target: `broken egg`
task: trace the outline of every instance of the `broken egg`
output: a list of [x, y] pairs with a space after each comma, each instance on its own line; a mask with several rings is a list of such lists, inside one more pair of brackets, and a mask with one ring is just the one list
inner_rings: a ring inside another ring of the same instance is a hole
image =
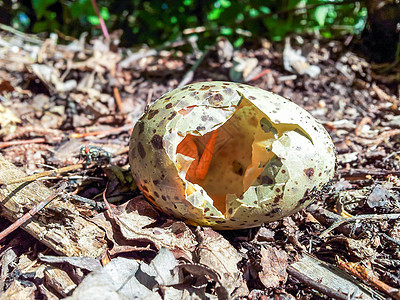
[[145, 197], [163, 211], [192, 225], [210, 226], [216, 229], [235, 229], [255, 227], [295, 213], [305, 207], [313, 200], [313, 196], [333, 177], [335, 166], [335, 152], [333, 143], [327, 131], [306, 111], [289, 100], [267, 91], [247, 85], [228, 82], [202, 82], [188, 85], [169, 92], [159, 98], [139, 120], [135, 126], [131, 136], [129, 155], [131, 168], [135, 181]]

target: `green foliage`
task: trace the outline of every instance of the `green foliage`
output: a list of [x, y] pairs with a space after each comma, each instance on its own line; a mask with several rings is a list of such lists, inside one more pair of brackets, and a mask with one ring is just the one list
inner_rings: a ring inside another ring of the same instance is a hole
[[[264, 37], [276, 41], [282, 40], [286, 35], [293, 33], [317, 33], [327, 38], [331, 38], [344, 34], [357, 34], [361, 32], [366, 22], [366, 8], [359, 2], [344, 0], [331, 1], [327, 0], [244, 0], [240, 1], [220, 0], [178, 0], [174, 1], [148, 0], [131, 0], [127, 1], [109, 0], [98, 0], [97, 4], [109, 30], [123, 29], [124, 33], [123, 41], [128, 45], [145, 43], [151, 46], [156, 46], [168, 41], [175, 41], [185, 38], [189, 34], [198, 35], [200, 46], [213, 43], [218, 36], [226, 36], [231, 40], [235, 47], [240, 47], [245, 41], [258, 40]], [[28, 16], [28, 22], [18, 14], [28, 9], [20, 5], [19, 9], [8, 13], [14, 15], [13, 25], [25, 28], [30, 25], [33, 32], [50, 31], [58, 30], [68, 35], [78, 36], [82, 32], [86, 31], [93, 35], [100, 35], [99, 19], [96, 15], [90, 0], [63, 1], [49, 0], [31, 0], [33, 10]], [[188, 29], [193, 29], [191, 33]]]

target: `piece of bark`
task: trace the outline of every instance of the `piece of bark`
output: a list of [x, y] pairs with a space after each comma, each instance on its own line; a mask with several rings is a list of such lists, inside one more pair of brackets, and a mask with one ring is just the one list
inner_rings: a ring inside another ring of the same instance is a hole
[[335, 299], [361, 299], [368, 300], [377, 299], [382, 300], [385, 298], [371, 288], [370, 288], [337, 267], [324, 262], [309, 254], [305, 253], [303, 258], [289, 266], [287, 270], [289, 274], [301, 281], [311, 288], [315, 289], [328, 296]]
[[[21, 227], [44, 244], [59, 254], [70, 256], [84, 256], [95, 257], [99, 256], [106, 246], [105, 231], [90, 221], [80, 216], [72, 204], [68, 201], [56, 197], [53, 201]], [[11, 184], [0, 189], [0, 216], [8, 219], [13, 222], [17, 220], [30, 209], [53, 193], [53, 191], [45, 186], [41, 181], [21, 184]], [[9, 182], [13, 180], [27, 175], [0, 155], [0, 182]]]
[[47, 267], [44, 273], [45, 277], [45, 280], [48, 286], [54, 290], [60, 295], [64, 297], [68, 296], [76, 287], [77, 286], [72, 280], [67, 273], [67, 272], [61, 269], [52, 266], [48, 266], [50, 267]]
[[11, 284], [6, 291], [0, 291], [0, 299], [18, 299], [31, 300], [35, 300], [35, 294], [37, 289], [35, 285], [34, 284], [30, 282], [24, 284], [17, 280], [14, 280]]
[[51, 300], [57, 300], [60, 298], [46, 288], [43, 284], [40, 284], [38, 287], [38, 289], [43, 296], [44, 294], [44, 299]]

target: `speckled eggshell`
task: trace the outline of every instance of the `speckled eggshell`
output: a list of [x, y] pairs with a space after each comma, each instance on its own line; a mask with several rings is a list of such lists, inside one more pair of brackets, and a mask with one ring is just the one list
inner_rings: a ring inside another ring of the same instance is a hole
[[[135, 181], [146, 198], [162, 210], [193, 225], [211, 226], [216, 229], [237, 229], [254, 227], [293, 214], [308, 205], [314, 199], [309, 195], [318, 191], [333, 177], [335, 166], [335, 153], [332, 140], [322, 125], [303, 109], [289, 100], [267, 91], [246, 85], [228, 82], [205, 82], [188, 85], [174, 90], [160, 97], [138, 121], [131, 136], [129, 155], [131, 168]], [[193, 136], [199, 152], [203, 151], [208, 138], [213, 130], [219, 130], [210, 167], [204, 180], [193, 182], [186, 179], [186, 173], [193, 159], [176, 151], [178, 146], [188, 134]]]

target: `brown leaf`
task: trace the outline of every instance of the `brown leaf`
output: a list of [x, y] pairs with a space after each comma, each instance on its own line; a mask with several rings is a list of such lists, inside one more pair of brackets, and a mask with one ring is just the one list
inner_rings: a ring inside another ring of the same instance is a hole
[[210, 279], [216, 282], [218, 285], [215, 290], [216, 294], [218, 295], [218, 299], [229, 299], [229, 294], [225, 286], [221, 282], [219, 274], [215, 270], [211, 269], [206, 266], [199, 264], [181, 264], [176, 267], [179, 270], [184, 270], [192, 276], [196, 278], [196, 282], [192, 285], [197, 286], [197, 285], [204, 286], [206, 282]]
[[[194, 250], [197, 243], [193, 234], [187, 226], [182, 222], [172, 222], [168, 223], [164, 220], [164, 224], [159, 224], [155, 225], [161, 218], [158, 212], [145, 200], [141, 196], [133, 199], [117, 208], [114, 212], [115, 220], [107, 218], [101, 213], [92, 220], [107, 231], [107, 237], [114, 242], [115, 247], [124, 247], [124, 251], [143, 250], [160, 249], [163, 247], [172, 251], [176, 257], [184, 257], [190, 261]], [[116, 249], [112, 249], [111, 254], [115, 254]]]
[[264, 245], [261, 250], [261, 264], [262, 270], [259, 274], [259, 278], [263, 284], [267, 288], [278, 287], [281, 282], [286, 282], [287, 278], [287, 274], [286, 269], [288, 265], [287, 260], [287, 255], [285, 251], [272, 247], [268, 245]]
[[198, 229], [196, 233], [200, 243], [196, 250], [198, 262], [209, 267], [219, 274], [221, 283], [227, 290], [232, 297], [248, 296], [248, 291], [247, 286], [242, 277], [242, 274], [238, 268], [237, 264], [243, 258], [234, 247], [221, 235], [210, 228]]
[[[376, 249], [379, 245], [379, 239], [375, 241], [368, 238], [356, 240], [342, 235], [340, 235], [330, 239], [327, 243], [331, 244], [333, 249], [341, 248], [345, 247], [349, 256], [353, 256], [359, 259], [364, 259], [373, 257], [377, 254]], [[374, 244], [377, 242], [378, 244]]]

